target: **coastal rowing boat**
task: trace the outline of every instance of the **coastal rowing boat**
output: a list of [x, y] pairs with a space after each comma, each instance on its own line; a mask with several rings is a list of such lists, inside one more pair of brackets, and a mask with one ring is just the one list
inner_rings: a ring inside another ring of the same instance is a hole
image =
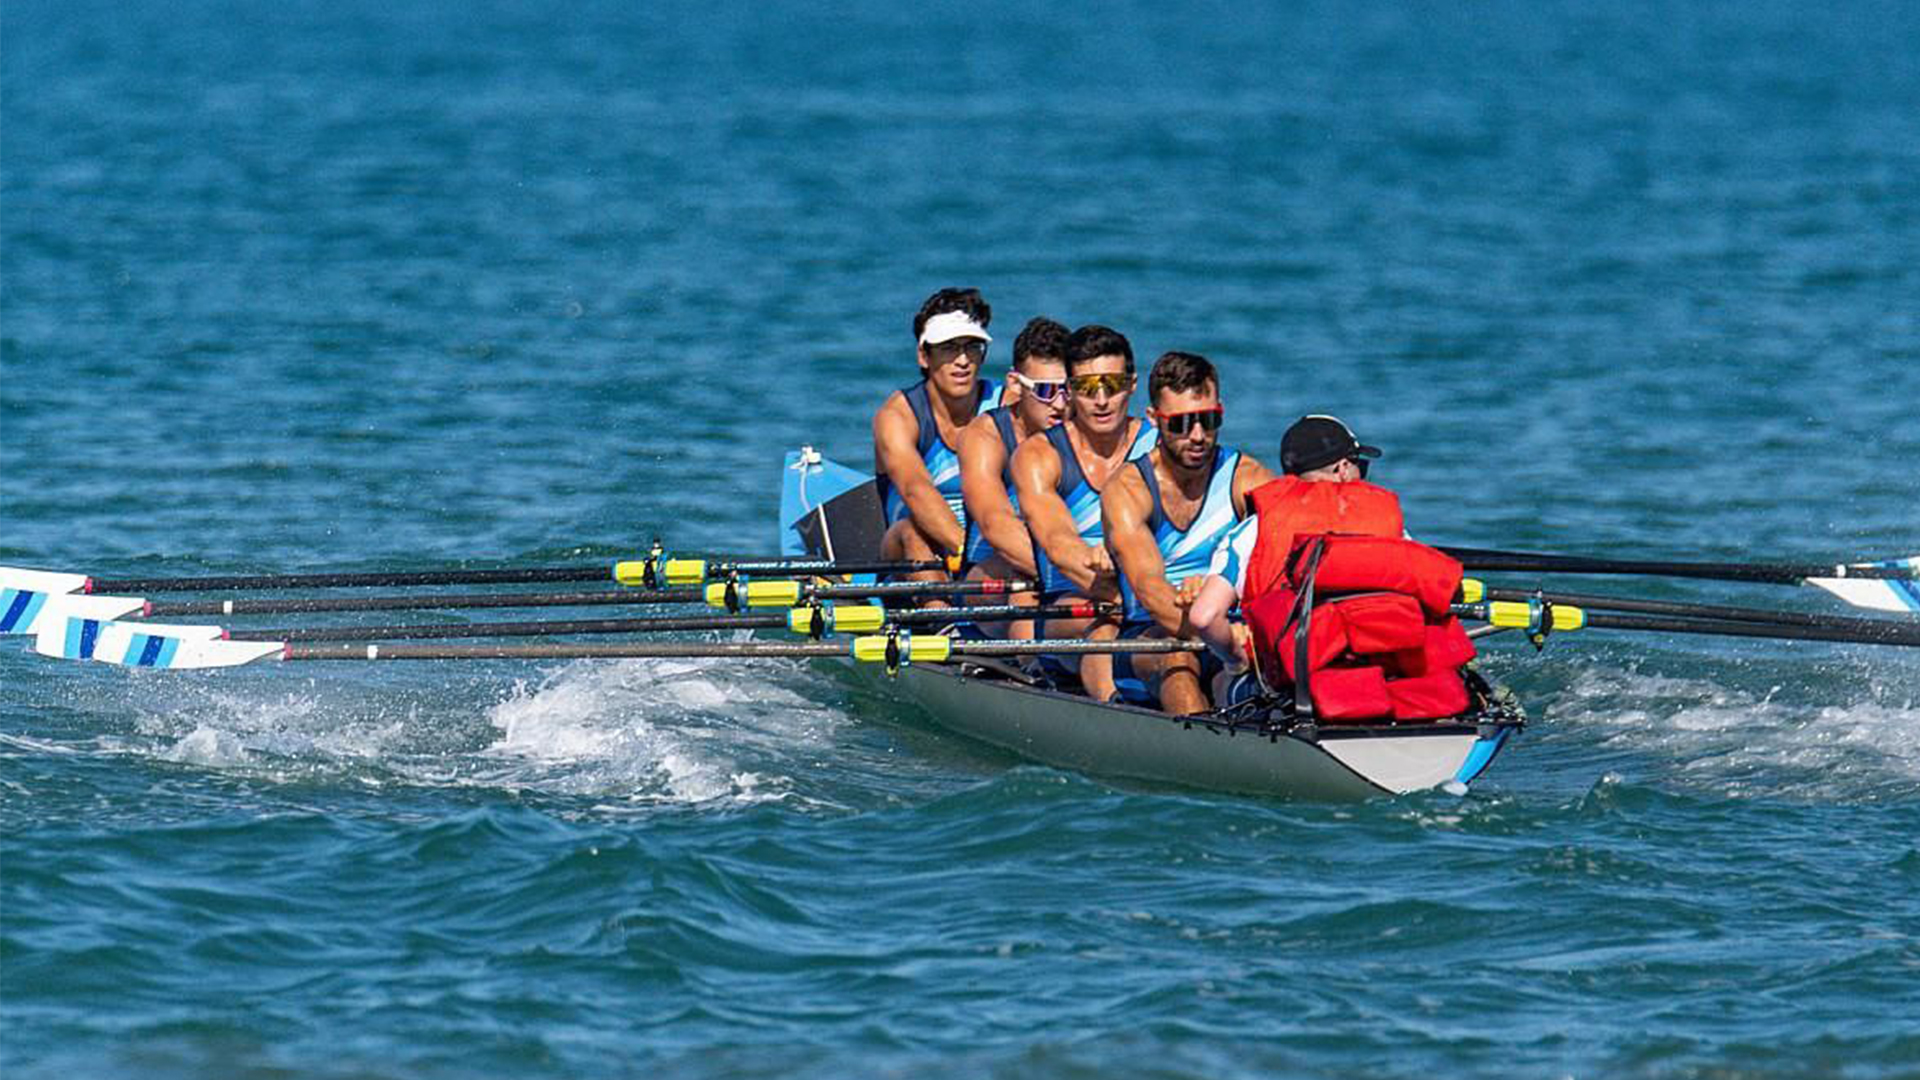
[[[1473, 712], [1445, 720], [1400, 724], [1311, 724], [1281, 711], [1230, 711], [1176, 718], [1154, 710], [1107, 702], [1039, 684], [1018, 667], [983, 659], [947, 665], [905, 664], [887, 679], [893, 694], [918, 707], [940, 727], [1005, 749], [1037, 762], [1092, 774], [1210, 789], [1309, 800], [1355, 800], [1443, 787], [1458, 792], [1479, 777], [1525, 721], [1523, 713], [1507, 694], [1474, 679]], [[785, 555], [817, 554], [844, 559], [876, 557], [880, 522], [868, 475], [828, 460], [810, 448], [788, 453], [783, 474], [779, 541]]]

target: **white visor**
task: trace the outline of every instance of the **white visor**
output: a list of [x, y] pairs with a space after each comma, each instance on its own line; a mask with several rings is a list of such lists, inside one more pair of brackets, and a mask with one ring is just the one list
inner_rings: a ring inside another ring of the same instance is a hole
[[919, 340], [921, 345], [937, 344], [960, 338], [975, 338], [991, 342], [991, 338], [984, 327], [965, 312], [951, 311], [932, 316], [925, 323]]

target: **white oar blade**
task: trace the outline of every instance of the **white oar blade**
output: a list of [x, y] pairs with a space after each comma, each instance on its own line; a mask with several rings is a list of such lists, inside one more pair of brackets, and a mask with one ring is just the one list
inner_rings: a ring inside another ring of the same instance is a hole
[[1910, 581], [1826, 578], [1813, 578], [1806, 582], [1827, 591], [1854, 606], [1874, 610], [1908, 613], [1920, 613], [1920, 588]]
[[44, 623], [70, 617], [105, 621], [138, 614], [145, 609], [146, 601], [142, 598], [96, 596], [37, 592], [32, 590], [0, 589], [0, 634], [35, 634]]
[[[1852, 605], [1869, 609], [1908, 613], [1920, 613], [1920, 581], [1912, 580], [1849, 578], [1809, 578], [1806, 582], [1825, 590]], [[1905, 569], [1920, 572], [1920, 555], [1906, 558], [1865, 565]]]
[[78, 592], [86, 587], [90, 579], [86, 575], [38, 570], [0, 565], [0, 589], [38, 592], [52, 594], [60, 594]]
[[238, 642], [223, 640], [221, 627], [200, 625], [170, 625], [67, 617], [45, 621], [36, 635], [35, 649], [42, 654], [58, 658], [97, 661], [135, 667], [181, 669], [236, 666], [283, 653], [285, 642]]

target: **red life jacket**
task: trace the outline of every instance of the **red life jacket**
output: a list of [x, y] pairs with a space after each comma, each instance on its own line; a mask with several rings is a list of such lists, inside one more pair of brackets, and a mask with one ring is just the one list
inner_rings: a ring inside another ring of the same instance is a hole
[[1250, 558], [1243, 596], [1256, 596], [1273, 588], [1281, 579], [1293, 550], [1295, 536], [1336, 533], [1399, 538], [1404, 535], [1404, 524], [1398, 498], [1392, 491], [1362, 480], [1340, 482], [1303, 480], [1295, 476], [1282, 476], [1247, 493], [1249, 507], [1258, 517], [1257, 542]]
[[1300, 535], [1275, 587], [1243, 598], [1242, 609], [1252, 636], [1257, 671], [1270, 686], [1294, 685], [1297, 708], [1321, 721], [1416, 721], [1453, 717], [1468, 710], [1469, 695], [1460, 669], [1477, 654], [1450, 607], [1464, 573], [1460, 563], [1432, 548], [1397, 537]]

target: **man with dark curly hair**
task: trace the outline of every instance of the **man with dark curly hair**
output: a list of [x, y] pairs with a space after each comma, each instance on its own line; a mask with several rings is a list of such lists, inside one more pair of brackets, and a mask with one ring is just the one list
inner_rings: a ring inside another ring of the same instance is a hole
[[[1220, 443], [1218, 436], [1224, 415], [1217, 370], [1204, 356], [1175, 350], [1159, 357], [1150, 374], [1148, 416], [1160, 431], [1157, 446], [1118, 472], [1100, 495], [1105, 540], [1119, 574], [1126, 609], [1119, 637], [1198, 637], [1188, 614], [1216, 551], [1226, 543], [1237, 523], [1250, 514], [1248, 493], [1274, 478], [1265, 465]], [[1208, 708], [1207, 686], [1214, 672], [1193, 653], [1115, 656], [1113, 680], [1120, 697], [1137, 704], [1157, 703], [1170, 714], [1192, 714]]]
[[[1043, 603], [1119, 600], [1119, 584], [1103, 538], [1100, 511], [1101, 489], [1132, 459], [1150, 450], [1156, 436], [1153, 427], [1128, 412], [1135, 381], [1133, 352], [1127, 337], [1106, 326], [1088, 325], [1073, 331], [1066, 343], [1065, 367], [1071, 411], [1066, 422], [1023, 441], [1012, 458], [1012, 472], [1021, 508], [1032, 536]], [[1114, 692], [1109, 655], [1065, 655], [1044, 657], [1045, 666], [1076, 674], [1089, 694], [1103, 701]], [[1037, 636], [1106, 639], [1118, 632], [1116, 620], [1100, 619], [1047, 619]]]
[[[1021, 441], [1060, 424], [1069, 412], [1064, 360], [1068, 329], [1046, 317], [1034, 317], [1016, 337], [1008, 381], [1020, 397], [975, 418], [963, 434], [960, 450], [961, 475], [968, 527], [967, 561], [972, 564], [969, 577], [1034, 579], [1037, 571], [1032, 539], [1021, 516], [1010, 462]], [[995, 637], [1032, 638], [1030, 619], [982, 627]], [[1015, 605], [1033, 602], [1033, 594], [1023, 593], [1008, 597]]]

